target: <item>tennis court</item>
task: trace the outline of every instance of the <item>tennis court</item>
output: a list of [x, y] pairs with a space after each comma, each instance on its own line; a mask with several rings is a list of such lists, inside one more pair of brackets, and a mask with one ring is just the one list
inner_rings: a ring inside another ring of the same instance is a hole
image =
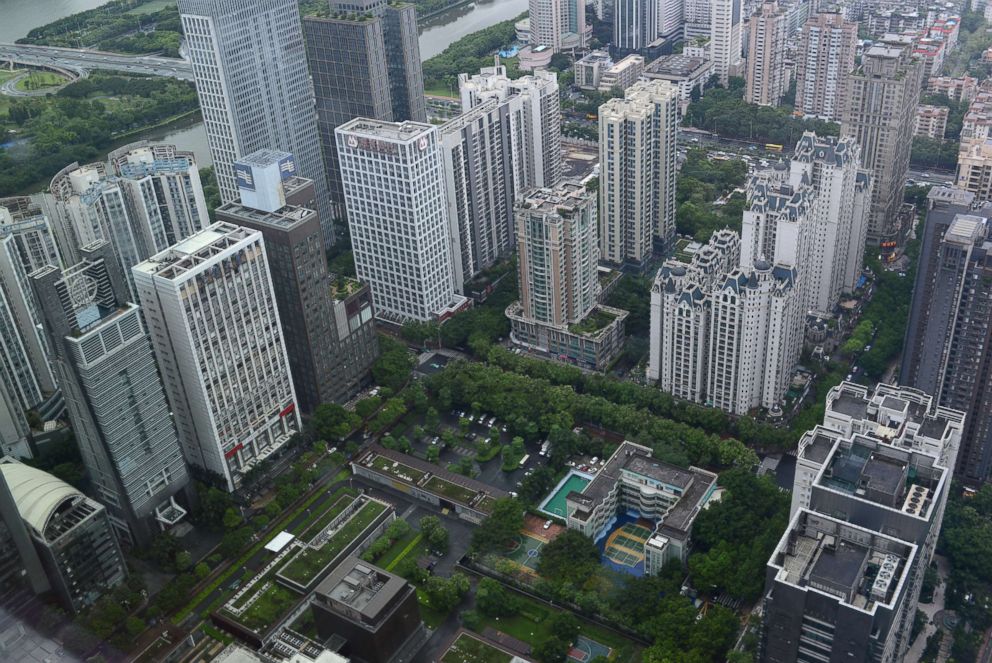
[[524, 533], [522, 533], [516, 537], [516, 545], [505, 553], [506, 557], [520, 566], [532, 571], [536, 569], [540, 549], [544, 546], [545, 542], [541, 540]]
[[613, 649], [579, 634], [574, 645], [570, 650], [568, 654], [569, 659], [583, 663], [587, 663], [592, 660], [599, 657], [608, 658]]

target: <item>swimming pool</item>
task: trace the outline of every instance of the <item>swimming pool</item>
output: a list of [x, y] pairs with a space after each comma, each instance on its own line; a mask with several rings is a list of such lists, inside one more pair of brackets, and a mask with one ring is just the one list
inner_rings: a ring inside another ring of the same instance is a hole
[[558, 484], [544, 501], [539, 508], [544, 513], [564, 519], [566, 515], [566, 496], [573, 491], [581, 492], [591, 481], [592, 477], [579, 472], [575, 470], [571, 470]]

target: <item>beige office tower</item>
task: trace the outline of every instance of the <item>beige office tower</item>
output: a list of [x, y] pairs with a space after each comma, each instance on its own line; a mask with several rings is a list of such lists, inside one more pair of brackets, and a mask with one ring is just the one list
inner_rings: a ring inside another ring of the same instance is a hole
[[777, 106], [786, 90], [786, 77], [784, 64], [788, 29], [788, 18], [785, 12], [781, 11], [776, 0], [765, 0], [757, 12], [751, 16], [748, 22], [748, 41], [745, 94], [745, 102], [768, 106]]
[[618, 265], [640, 266], [651, 257], [655, 240], [663, 248], [674, 240], [675, 218], [676, 135], [678, 120], [678, 89], [666, 81], [641, 81], [628, 89], [624, 98], [611, 99], [599, 108], [600, 190], [600, 253], [602, 259]]
[[844, 101], [847, 97], [846, 87], [848, 74], [854, 69], [857, 40], [857, 23], [845, 21], [842, 14], [822, 13], [814, 16], [803, 26], [796, 63], [797, 77], [795, 107], [797, 113], [837, 121], [841, 119]]
[[711, 12], [710, 29], [710, 58], [713, 62], [714, 72], [718, 77], [720, 84], [726, 86], [730, 77], [740, 75], [742, 44], [743, 5], [742, 0], [711, 0], [710, 5]]
[[922, 64], [912, 57], [912, 38], [888, 35], [884, 40], [868, 49], [863, 56], [861, 65], [848, 78], [848, 102], [843, 114], [841, 137], [855, 139], [860, 144], [862, 165], [872, 173], [873, 187], [867, 237], [868, 241], [885, 249], [892, 249], [903, 241], [906, 229], [901, 227], [898, 213], [903, 201], [906, 176], [908, 170], [915, 124], [916, 108], [922, 80]]

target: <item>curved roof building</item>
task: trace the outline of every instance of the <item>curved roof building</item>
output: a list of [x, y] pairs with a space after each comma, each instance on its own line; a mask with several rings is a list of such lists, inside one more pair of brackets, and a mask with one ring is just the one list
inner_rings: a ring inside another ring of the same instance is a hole
[[34, 546], [51, 586], [68, 609], [75, 612], [95, 602], [104, 592], [120, 583], [126, 576], [126, 568], [122, 554], [105, 508], [65, 482], [46, 472], [24, 464], [10, 457], [0, 458], [0, 473]]

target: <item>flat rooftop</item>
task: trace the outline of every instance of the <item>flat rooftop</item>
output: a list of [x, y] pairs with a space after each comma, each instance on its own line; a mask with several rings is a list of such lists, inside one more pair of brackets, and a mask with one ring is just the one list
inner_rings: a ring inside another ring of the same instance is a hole
[[708, 68], [712, 64], [705, 58], [688, 56], [680, 54], [674, 54], [661, 57], [646, 65], [643, 74], [649, 78], [653, 75], [663, 77], [690, 77]]
[[802, 457], [817, 463], [822, 464], [828, 456], [836, 441], [836, 439], [823, 432], [817, 431], [812, 434], [812, 438], [808, 444], [803, 448]]
[[298, 226], [316, 215], [315, 211], [307, 208], [288, 205], [273, 212], [267, 212], [237, 203], [230, 202], [224, 204], [215, 211], [219, 213], [259, 225], [266, 226], [281, 230], [288, 230]]
[[433, 125], [410, 121], [405, 121], [400, 123], [362, 118], [357, 118], [338, 127], [336, 131], [371, 138], [400, 142], [409, 142], [433, 130]]
[[553, 188], [533, 189], [526, 194], [521, 204], [522, 209], [552, 214], [573, 212], [581, 204], [586, 204], [591, 200], [596, 200], [580, 183], [572, 181], [563, 181]]
[[331, 606], [358, 612], [368, 621], [375, 621], [380, 614], [389, 607], [394, 600], [408, 588], [406, 580], [355, 557], [350, 557], [344, 561], [317, 586], [316, 593], [323, 601]]
[[259, 232], [254, 230], [226, 222], [217, 222], [169, 248], [136, 265], [133, 269], [139, 272], [170, 279], [177, 278], [211, 260], [225, 250]]
[[292, 154], [284, 151], [269, 149], [261, 149], [239, 158], [235, 161], [246, 165], [259, 166], [266, 166], [277, 163], [286, 158], [292, 158]]

